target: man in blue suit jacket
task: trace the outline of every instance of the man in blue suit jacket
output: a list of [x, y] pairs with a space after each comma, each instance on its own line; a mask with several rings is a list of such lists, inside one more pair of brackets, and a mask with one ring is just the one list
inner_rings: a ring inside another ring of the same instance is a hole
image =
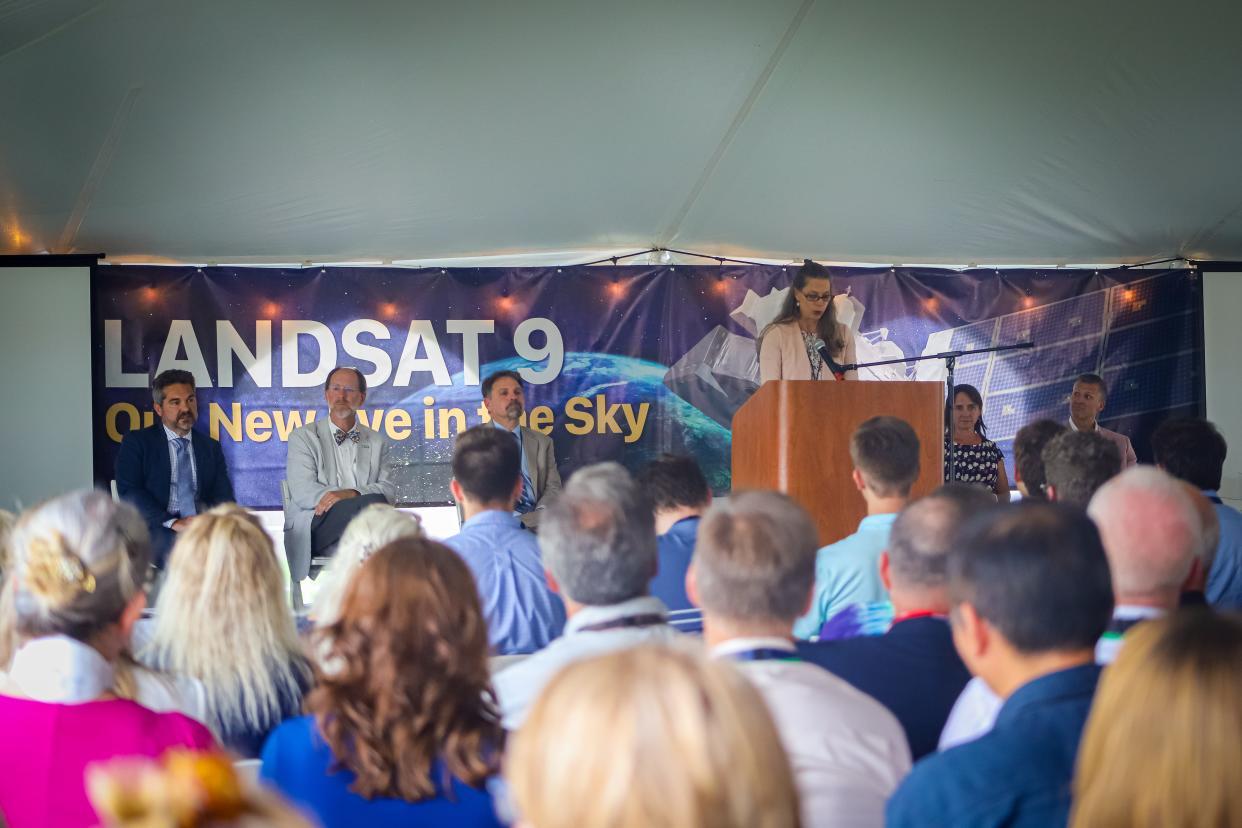
[[135, 506], [144, 517], [150, 531], [156, 567], [162, 568], [178, 532], [183, 531], [197, 513], [220, 503], [233, 501], [234, 495], [221, 445], [206, 433], [192, 428], [198, 416], [193, 374], [183, 370], [168, 370], [157, 376], [152, 384], [154, 408], [161, 422], [124, 436], [116, 460], [115, 475], [119, 497]]
[[961, 526], [974, 515], [996, 507], [995, 497], [979, 487], [953, 483], [906, 507], [894, 521], [886, 550], [880, 556], [880, 577], [891, 597], [895, 619], [887, 634], [818, 643], [800, 643], [798, 653], [803, 659], [823, 667], [879, 701], [895, 715], [905, 731], [914, 760], [934, 752], [949, 712], [971, 676], [955, 649], [948, 620], [947, 559]]

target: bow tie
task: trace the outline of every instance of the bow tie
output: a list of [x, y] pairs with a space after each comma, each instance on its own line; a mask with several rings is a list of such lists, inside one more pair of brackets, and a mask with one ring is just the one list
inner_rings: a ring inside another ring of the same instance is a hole
[[335, 430], [334, 437], [337, 445], [341, 445], [347, 438], [357, 444], [361, 436], [356, 428], [352, 429], [348, 432], [345, 432], [339, 428]]

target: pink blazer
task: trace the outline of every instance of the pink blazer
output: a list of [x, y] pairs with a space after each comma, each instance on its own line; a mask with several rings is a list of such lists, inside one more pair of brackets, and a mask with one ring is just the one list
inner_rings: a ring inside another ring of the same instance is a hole
[[[763, 334], [759, 354], [761, 384], [771, 380], [812, 380], [811, 368], [805, 345], [797, 321], [770, 326]], [[835, 361], [844, 364], [856, 362], [856, 346], [852, 334], [844, 324], [837, 323], [838, 331], [845, 344], [842, 352], [832, 354]], [[834, 380], [833, 374], [825, 367], [820, 376], [820, 380]], [[857, 380], [857, 371], [848, 371], [845, 375], [846, 380]]]
[[1101, 436], [1113, 442], [1117, 447], [1120, 453], [1122, 461], [1122, 471], [1137, 464], [1137, 458], [1130, 439], [1126, 436], [1117, 432], [1106, 429], [1097, 425], [1097, 433]]

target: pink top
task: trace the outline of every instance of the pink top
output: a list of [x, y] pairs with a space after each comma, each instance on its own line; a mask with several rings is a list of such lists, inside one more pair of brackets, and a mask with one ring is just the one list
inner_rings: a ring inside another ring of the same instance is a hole
[[170, 748], [211, 749], [216, 742], [204, 726], [178, 713], [155, 713], [129, 700], [106, 700], [75, 704], [56, 704], [0, 695], [0, 792], [0, 812], [10, 828], [43, 828], [48, 825], [66, 828], [90, 828], [99, 822], [85, 794], [84, 773], [86, 765], [116, 757], [157, 757]]

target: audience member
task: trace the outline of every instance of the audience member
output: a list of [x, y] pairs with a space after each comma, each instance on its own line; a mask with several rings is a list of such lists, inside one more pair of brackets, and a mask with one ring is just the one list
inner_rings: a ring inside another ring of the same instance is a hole
[[1242, 789], [1236, 776], [1242, 765], [1242, 747], [1236, 735], [1242, 730], [1242, 622], [1236, 616], [1198, 609], [1180, 612], [1136, 629], [1113, 666], [1105, 672], [1085, 731], [1079, 757], [1072, 824], [1078, 828], [1121, 826], [1128, 828], [1195, 828], [1242, 825]]
[[888, 826], [1055, 826], [1067, 823], [1074, 759], [1100, 670], [1093, 662], [1095, 644], [1107, 627], [1113, 604], [1108, 564], [1097, 529], [1083, 512], [1055, 504], [1019, 503], [973, 519], [949, 557], [949, 590], [955, 644], [968, 668], [1005, 701], [993, 729], [979, 739], [921, 760], [888, 804]]
[[484, 425], [465, 430], [457, 437], [452, 458], [453, 479], [451, 483], [452, 494], [462, 508], [465, 519], [458, 534], [444, 541], [463, 558], [475, 577], [493, 649], [500, 655], [532, 653], [542, 648], [561, 633], [565, 622], [564, 604], [548, 589], [536, 537], [515, 517], [514, 506], [523, 488], [519, 443], [502, 429]]
[[519, 824], [532, 828], [623, 828], [795, 828], [799, 825], [798, 796], [789, 764], [770, 716], [758, 692], [727, 664], [712, 663], [681, 648], [642, 646], [581, 661], [558, 673], [540, 696], [525, 726], [513, 738], [506, 769]]
[[12, 531], [16, 521], [16, 515], [6, 510], [0, 509], [0, 582], [2, 582], [10, 566], [11, 557], [10, 544]]
[[1071, 430], [1051, 439], [1042, 452], [1046, 482], [1045, 489], [1048, 500], [1084, 508], [1098, 489], [1122, 470], [1122, 461], [1115, 445], [1098, 434]]
[[515, 500], [514, 511], [525, 527], [537, 529], [543, 512], [561, 491], [561, 480], [556, 461], [553, 441], [548, 435], [522, 424], [525, 413], [525, 402], [521, 376], [517, 371], [503, 370], [486, 377], [481, 384], [482, 402], [490, 418], [492, 427], [510, 436], [519, 449], [522, 486]]
[[115, 665], [127, 648], [129, 636], [145, 605], [143, 585], [151, 560], [150, 542], [142, 517], [131, 505], [114, 503], [105, 493], [81, 491], [50, 500], [23, 515], [13, 534], [13, 609], [19, 646], [8, 674], [0, 680], [0, 807], [11, 828], [95, 826], [99, 821], [84, 791], [84, 770], [89, 764], [118, 755], [157, 756], [174, 746], [208, 749], [215, 743], [206, 727], [178, 713], [158, 713], [115, 694]]
[[1069, 399], [1070, 416], [1069, 427], [1074, 432], [1094, 432], [1116, 446], [1123, 470], [1137, 464], [1137, 458], [1129, 437], [1099, 426], [1098, 417], [1104, 409], [1107, 399], [1107, 388], [1104, 380], [1099, 375], [1092, 373], [1083, 373], [1075, 380]]
[[139, 652], [139, 658], [155, 667], [197, 679], [206, 689], [207, 721], [223, 745], [245, 758], [256, 758], [268, 733], [283, 720], [300, 713], [303, 694], [309, 687], [311, 675], [286, 599], [285, 580], [269, 538], [256, 519], [240, 507], [227, 503], [199, 516], [177, 541], [169, 560], [167, 577], [158, 599], [150, 641]]
[[1181, 418], [1167, 421], [1158, 427], [1151, 440], [1156, 463], [1172, 475], [1199, 488], [1215, 506], [1219, 524], [1220, 538], [1212, 566], [1207, 575], [1206, 598], [1211, 605], [1227, 609], [1242, 609], [1242, 513], [1222, 501], [1219, 493], [1227, 451], [1226, 440], [1211, 422], [1197, 418]]
[[668, 607], [670, 624], [683, 632], [697, 633], [702, 631], [702, 612], [691, 603], [686, 593], [685, 578], [694, 549], [701, 516], [712, 503], [712, 492], [698, 464], [689, 456], [665, 454], [642, 469], [637, 478], [641, 488], [653, 502], [658, 549], [658, 570], [649, 587], [651, 595], [659, 599]]
[[366, 401], [366, 378], [358, 368], [342, 366], [332, 370], [325, 381], [324, 395], [329, 415], [304, 424], [289, 434], [286, 468], [291, 514], [286, 514], [285, 550], [292, 579], [298, 583], [311, 574], [311, 559], [332, 556], [347, 526], [360, 511], [374, 503], [395, 503], [396, 485], [392, 477], [389, 442], [381, 431], [368, 428], [359, 422], [358, 411]]
[[320, 632], [328, 651], [315, 688], [306, 699], [307, 716], [287, 721], [274, 731], [263, 750], [260, 776], [326, 826], [498, 826], [484, 783], [496, 772], [503, 735], [489, 682], [487, 631], [472, 575], [460, 558], [448, 548], [427, 539], [400, 538], [364, 560], [345, 592], [338, 619]]
[[198, 415], [195, 380], [191, 372], [175, 369], [165, 371], [156, 376], [151, 385], [155, 412], [161, 421], [141, 430], [128, 432], [123, 438], [115, 460], [115, 480], [119, 496], [136, 507], [146, 523], [151, 540], [155, 565], [162, 568], [177, 535], [188, 527], [195, 516], [205, 508], [234, 500], [234, 495], [220, 442], [204, 431], [194, 428]]
[[1142, 621], [1170, 612], [1178, 607], [1182, 590], [1198, 569], [1202, 538], [1201, 522], [1193, 502], [1181, 483], [1166, 473], [1150, 466], [1140, 466], [1128, 470], [1100, 488], [1088, 506], [1088, 513], [1098, 527], [1111, 570], [1115, 602], [1113, 618], [1097, 649], [1097, 660], [1104, 665], [1114, 660], [1128, 630]]
[[507, 730], [519, 728], [530, 705], [551, 676], [567, 664], [589, 656], [650, 641], [666, 641], [679, 635], [668, 623], [665, 605], [648, 594], [648, 585], [656, 569], [656, 543], [652, 505], [628, 473], [616, 463], [605, 463], [582, 468], [570, 478], [561, 496], [544, 512], [539, 538], [549, 583], [564, 601], [568, 617], [563, 635], [543, 650], [495, 675], [495, 685]]
[[[1134, 467], [1104, 484], [1091, 500], [1087, 511], [1097, 525], [1109, 562], [1114, 592], [1114, 615], [1096, 647], [1096, 661], [1105, 666], [1113, 660], [1127, 631], [1140, 621], [1161, 615], [1177, 606], [1182, 588], [1193, 583], [1199, 568], [1194, 562], [1201, 545], [1200, 522], [1186, 493], [1174, 479], [1151, 467]], [[992, 727], [1003, 700], [977, 678], [968, 684], [950, 714], [939, 743], [942, 750], [977, 738]], [[1090, 437], [1072, 432], [1069, 437]]]
[[963, 525], [974, 515], [998, 506], [993, 496], [979, 487], [961, 483], [946, 485], [906, 507], [894, 523], [887, 548], [880, 558], [881, 577], [889, 591], [896, 615], [889, 631], [883, 635], [858, 637], [842, 641], [800, 645], [798, 655], [833, 672], [886, 706], [903, 726], [914, 760], [934, 752], [950, 711], [971, 676], [954, 648], [948, 617], [947, 558]]
[[1043, 450], [1049, 441], [1067, 431], [1066, 426], [1051, 420], [1044, 419], [1033, 422], [1019, 429], [1013, 441], [1013, 449], [1015, 464], [1015, 484], [1025, 500], [1047, 500], [1045, 467], [1042, 457]]
[[[888, 594], [879, 576], [878, 562], [897, 514], [906, 504], [912, 486], [919, 474], [919, 440], [912, 427], [903, 420], [888, 415], [868, 419], [854, 431], [850, 443], [853, 482], [866, 503], [867, 513], [854, 534], [818, 550], [814, 593], [810, 610], [794, 624], [794, 634], [801, 639], [850, 637], [866, 630], [860, 622], [870, 604], [888, 602]], [[887, 627], [887, 611], [881, 629]]]
[[1193, 502], [1200, 521], [1200, 542], [1197, 554], [1198, 565], [1192, 568], [1191, 575], [1183, 587], [1179, 601], [1179, 606], [1207, 606], [1206, 590], [1207, 578], [1212, 569], [1217, 549], [1220, 543], [1220, 522], [1213, 504], [1197, 486], [1181, 480], [1184, 489]]
[[815, 567], [817, 531], [807, 512], [782, 493], [757, 491], [740, 493], [713, 507], [704, 518], [687, 582], [692, 599], [704, 610], [704, 638], [714, 657], [733, 660], [764, 696], [788, 755], [792, 757], [804, 826], [881, 826], [885, 802], [910, 767], [910, 751], [897, 720], [881, 704], [821, 668], [797, 659], [791, 627], [811, 598], [810, 580]]
[[338, 544], [337, 551], [318, 579], [318, 590], [308, 615], [319, 628], [335, 622], [339, 615], [340, 603], [351, 579], [361, 563], [378, 549], [393, 541], [406, 537], [420, 537], [424, 535], [419, 516], [403, 512], [387, 504], [377, 503], [366, 507], [349, 523]]

